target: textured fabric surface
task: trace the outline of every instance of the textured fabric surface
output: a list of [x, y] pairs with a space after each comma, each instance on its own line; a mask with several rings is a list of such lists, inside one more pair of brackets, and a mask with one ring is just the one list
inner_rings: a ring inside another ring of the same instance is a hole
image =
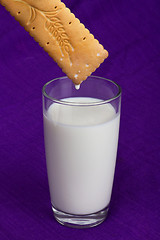
[[109, 52], [110, 56], [94, 74], [115, 80], [122, 88], [122, 110], [119, 145], [110, 213], [108, 219], [102, 224], [94, 228], [82, 230], [63, 227], [54, 220], [50, 204], [43, 139], [42, 104], [41, 90], [44, 83], [58, 76], [64, 75], [59, 67], [52, 60], [2, 6], [0, 6], [0, 136], [0, 240], [7, 240], [51, 240], [74, 239], [99, 240], [104, 239], [115, 240], [160, 240], [160, 232], [159, 228], [160, 222], [160, 151], [159, 137], [160, 133], [159, 122], [159, 109], [160, 105], [159, 94], [160, 83], [159, 79], [160, 59], [160, 37], [159, 18], [160, 4], [158, 0], [93, 0], [69, 0], [64, 2], [106, 48]]

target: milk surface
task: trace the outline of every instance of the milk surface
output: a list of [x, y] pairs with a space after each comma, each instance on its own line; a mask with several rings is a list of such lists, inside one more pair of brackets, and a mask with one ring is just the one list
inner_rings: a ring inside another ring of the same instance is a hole
[[[116, 114], [114, 109], [111, 104], [104, 104], [96, 106], [71, 106], [54, 103], [49, 108], [44, 117], [44, 122], [45, 144], [47, 164], [48, 175], [51, 199], [52, 205], [57, 209], [67, 213], [76, 214], [89, 214], [97, 212], [103, 209], [109, 204], [111, 195], [114, 173], [117, 150], [119, 126], [119, 114]], [[67, 98], [62, 101], [88, 103], [100, 101], [100, 100], [92, 98]]]

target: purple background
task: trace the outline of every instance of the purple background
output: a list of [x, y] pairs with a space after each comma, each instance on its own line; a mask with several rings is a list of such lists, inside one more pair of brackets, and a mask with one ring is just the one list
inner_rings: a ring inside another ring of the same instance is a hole
[[103, 239], [116, 240], [160, 240], [160, 185], [160, 172], [159, 137], [160, 133], [159, 120], [159, 109], [160, 103], [159, 92], [160, 46], [160, 34], [159, 19], [160, 5], [159, 0], [80, 0], [63, 1], [106, 48], [109, 52], [110, 56], [94, 74], [107, 77], [117, 82], [123, 88], [121, 126], [116, 171], [109, 217], [104, 223], [95, 228], [82, 230], [63, 227], [55, 221], [51, 210], [44, 153], [41, 93], [42, 86], [48, 81], [58, 76], [64, 75], [59, 67], [54, 62], [10, 15], [4, 8], [0, 6], [0, 94], [1, 99], [0, 104], [0, 240], [25, 240], [76, 239], [99, 240]]

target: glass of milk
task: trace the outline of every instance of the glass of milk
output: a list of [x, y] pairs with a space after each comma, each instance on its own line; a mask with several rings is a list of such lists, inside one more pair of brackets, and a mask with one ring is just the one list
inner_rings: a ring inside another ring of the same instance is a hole
[[43, 105], [44, 127], [45, 147], [47, 167], [51, 201], [52, 209], [56, 220], [60, 223], [67, 226], [81, 228], [92, 227], [97, 225], [104, 221], [108, 213], [111, 196], [116, 160], [119, 130], [121, 91], [120, 87], [112, 81], [101, 77], [91, 76], [83, 82], [78, 90], [69, 78], [63, 77], [55, 79], [45, 84], [43, 88]]

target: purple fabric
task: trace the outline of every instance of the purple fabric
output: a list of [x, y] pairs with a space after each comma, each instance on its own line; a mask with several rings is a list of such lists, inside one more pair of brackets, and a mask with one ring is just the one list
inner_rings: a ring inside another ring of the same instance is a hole
[[0, 104], [0, 240], [7, 240], [48, 240], [77, 239], [98, 240], [104, 239], [115, 240], [160, 240], [160, 170], [159, 137], [160, 133], [159, 120], [159, 109], [160, 105], [159, 96], [160, 83], [159, 79], [160, 59], [160, 37], [159, 18], [160, 4], [158, 0], [93, 0], [69, 0], [64, 2], [106, 48], [109, 52], [110, 56], [93, 75], [104, 76], [113, 80], [120, 84], [123, 90], [122, 101], [122, 112], [119, 145], [116, 170], [109, 218], [102, 224], [94, 228], [82, 230], [63, 227], [54, 220], [51, 208], [48, 186], [44, 151], [41, 97], [41, 87], [48, 81], [58, 76], [64, 75], [59, 67], [52, 60], [2, 6], [0, 6], [0, 92], [1, 99]]

